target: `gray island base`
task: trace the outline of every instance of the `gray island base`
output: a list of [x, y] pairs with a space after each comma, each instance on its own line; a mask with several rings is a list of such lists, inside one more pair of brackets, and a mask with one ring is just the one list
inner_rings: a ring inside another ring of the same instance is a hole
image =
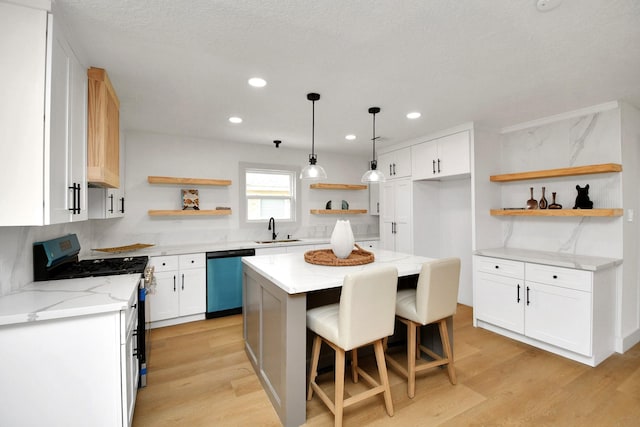
[[306, 311], [308, 306], [316, 305], [324, 293], [338, 295], [345, 275], [383, 265], [394, 265], [398, 270], [399, 280], [418, 275], [423, 263], [432, 259], [407, 254], [375, 249], [375, 262], [366, 265], [343, 267], [322, 266], [306, 263], [301, 253], [256, 256], [243, 258], [243, 331], [246, 352], [263, 386], [284, 426], [298, 426], [304, 424], [306, 420], [307, 331], [306, 326]]

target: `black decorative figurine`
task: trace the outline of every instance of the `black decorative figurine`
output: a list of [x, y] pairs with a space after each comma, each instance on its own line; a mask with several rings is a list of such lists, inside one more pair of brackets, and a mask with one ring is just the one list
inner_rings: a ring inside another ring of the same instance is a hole
[[576, 184], [577, 194], [578, 192], [573, 209], [593, 209], [593, 202], [589, 198], [588, 192], [589, 188], [589, 184], [588, 184], [583, 188]]

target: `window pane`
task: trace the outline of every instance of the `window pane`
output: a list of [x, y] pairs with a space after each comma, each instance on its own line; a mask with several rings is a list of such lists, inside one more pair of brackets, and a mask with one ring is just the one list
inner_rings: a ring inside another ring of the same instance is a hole
[[245, 169], [245, 194], [247, 206], [247, 221], [265, 221], [272, 217], [276, 219], [294, 221], [295, 219], [295, 182], [296, 172], [285, 170], [253, 169]]
[[251, 172], [247, 172], [246, 177], [246, 196], [268, 196], [291, 197], [292, 193], [292, 188], [290, 174], [286, 173]]
[[247, 208], [248, 216], [248, 220], [266, 220], [270, 218], [289, 220], [291, 219], [291, 203], [289, 199], [261, 199], [249, 198]]

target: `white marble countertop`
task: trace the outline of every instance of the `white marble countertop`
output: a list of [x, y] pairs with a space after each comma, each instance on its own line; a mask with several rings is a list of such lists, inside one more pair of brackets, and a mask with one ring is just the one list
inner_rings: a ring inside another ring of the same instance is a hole
[[361, 271], [379, 266], [392, 264], [397, 267], [399, 276], [405, 276], [419, 273], [424, 262], [433, 260], [429, 258], [402, 253], [377, 249], [372, 251], [375, 256], [375, 262], [363, 265], [338, 267], [318, 265], [307, 263], [302, 253], [271, 255], [264, 255], [242, 258], [242, 262], [248, 265], [289, 294], [294, 294], [332, 288], [341, 286], [346, 274]]
[[[210, 252], [237, 249], [245, 249], [252, 248], [259, 249], [288, 246], [313, 245], [328, 244], [330, 240], [329, 236], [324, 238], [302, 238], [295, 241], [278, 241], [274, 243], [265, 243], [261, 244], [254, 241], [237, 241], [219, 242], [173, 245], [157, 245], [135, 251], [123, 252], [116, 254], [109, 254], [91, 249], [89, 259], [100, 258], [107, 256], [160, 256]], [[356, 242], [369, 241], [378, 241], [380, 236], [361, 236], [356, 238]]]
[[51, 281], [33, 282], [10, 294], [0, 297], [0, 326], [23, 323], [118, 311], [127, 308], [128, 301], [133, 291], [137, 288], [140, 278], [140, 274], [123, 275], [83, 278]]
[[501, 247], [503, 248], [478, 249], [473, 254], [497, 258], [549, 265], [583, 270], [594, 271], [610, 268], [622, 264], [622, 259], [577, 255], [562, 253]]

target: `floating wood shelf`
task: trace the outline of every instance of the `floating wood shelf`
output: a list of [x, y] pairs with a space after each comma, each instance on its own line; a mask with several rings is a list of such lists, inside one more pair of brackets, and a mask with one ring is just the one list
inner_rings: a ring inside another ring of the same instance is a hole
[[335, 209], [328, 210], [324, 209], [311, 209], [310, 212], [312, 214], [325, 215], [329, 215], [352, 214], [366, 214], [368, 210], [364, 209], [351, 209], [347, 210]]
[[229, 209], [221, 209], [217, 210], [149, 210], [148, 213], [149, 216], [214, 216], [231, 215], [232, 211]]
[[493, 216], [538, 216], [573, 217], [617, 217], [623, 215], [623, 209], [617, 208], [610, 209], [546, 209], [542, 210], [538, 209], [532, 210], [491, 209], [489, 213]]
[[178, 177], [156, 176], [148, 176], [148, 182], [151, 184], [174, 184], [197, 185], [227, 186], [231, 185], [232, 181], [230, 180], [211, 179], [199, 178], [182, 178]]
[[368, 188], [368, 185], [358, 184], [341, 184], [319, 183], [310, 184], [310, 189], [319, 189], [342, 190], [364, 190]]
[[490, 176], [490, 182], [507, 182], [534, 179], [538, 179], [569, 176], [604, 173], [617, 172], [622, 171], [622, 167], [620, 164], [609, 163], [603, 164], [582, 166], [565, 168], [544, 170], [496, 175]]

